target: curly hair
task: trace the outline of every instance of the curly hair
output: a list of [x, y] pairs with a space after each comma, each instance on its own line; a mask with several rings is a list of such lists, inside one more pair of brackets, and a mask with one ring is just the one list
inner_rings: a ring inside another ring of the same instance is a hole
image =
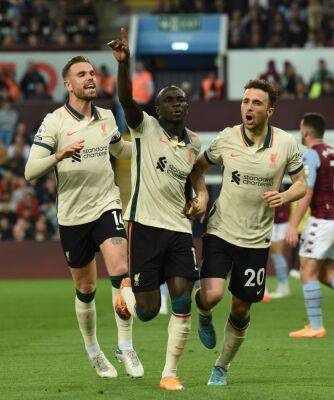
[[262, 79], [255, 79], [257, 80], [252, 80], [248, 81], [244, 88], [245, 90], [253, 88], [255, 89], [259, 89], [267, 93], [268, 93], [270, 106], [273, 106], [278, 98], [278, 93], [274, 86], [267, 81]]

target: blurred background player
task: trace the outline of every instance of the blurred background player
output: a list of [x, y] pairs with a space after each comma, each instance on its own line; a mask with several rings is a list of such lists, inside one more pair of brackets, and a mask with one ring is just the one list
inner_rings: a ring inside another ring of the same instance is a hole
[[113, 40], [109, 44], [118, 63], [118, 78], [119, 96], [134, 143], [133, 148], [131, 172], [132, 178], [132, 194], [124, 218], [129, 221], [129, 268], [132, 278], [122, 280], [119, 300], [116, 311], [125, 318], [132, 314], [144, 322], [154, 318], [159, 312], [161, 301], [160, 286], [163, 281], [167, 283], [171, 299], [172, 311], [168, 328], [168, 338], [166, 359], [160, 382], [160, 389], [181, 391], [183, 387], [177, 375], [177, 366], [190, 335], [191, 327], [191, 294], [194, 282], [199, 277], [194, 246], [191, 231], [191, 223], [184, 213], [186, 202], [186, 182], [200, 150], [200, 143], [197, 136], [185, 127], [185, 122], [188, 111], [188, 103], [185, 93], [177, 86], [167, 86], [158, 93], [156, 100], [156, 111], [158, 119], [148, 115], [133, 98], [130, 76], [130, 54], [125, 29], [121, 28], [121, 40]]
[[168, 314], [168, 288], [166, 283], [164, 283], [164, 284], [160, 286], [161, 300], [161, 304], [159, 312], [159, 314], [166, 315]]
[[302, 142], [308, 149], [305, 153], [303, 159], [306, 171], [308, 187], [305, 197], [298, 201], [295, 213], [286, 234], [286, 241], [291, 246], [296, 246], [298, 239], [298, 225], [309, 207], [312, 213], [302, 232], [300, 247], [300, 270], [306, 309], [309, 323], [305, 328], [290, 333], [290, 337], [298, 338], [307, 337], [324, 337], [326, 333], [323, 323], [321, 303], [322, 298], [320, 282], [329, 287], [334, 289], [334, 148], [326, 144], [323, 140], [325, 129], [325, 120], [320, 114], [310, 113], [303, 116], [300, 126]]
[[290, 293], [288, 278], [288, 268], [287, 261], [284, 254], [285, 242], [285, 234], [288, 228], [289, 224], [290, 208], [290, 204], [288, 203], [279, 207], [275, 210], [275, 214], [270, 250], [270, 254], [273, 264], [278, 282], [277, 288], [273, 292], [269, 292], [268, 296], [272, 299], [282, 298], [288, 296]]
[[[26, 167], [25, 174], [27, 180], [39, 178], [53, 168], [57, 177], [58, 201], [58, 216], [61, 244], [76, 288], [75, 309], [79, 326], [90, 362], [100, 377], [113, 378], [117, 376], [117, 371], [102, 352], [96, 336], [96, 317], [95, 298], [97, 274], [95, 252], [101, 250], [112, 285], [112, 293], [114, 302], [122, 279], [127, 276], [127, 239], [121, 215], [121, 204], [119, 190], [114, 181], [114, 175], [110, 161], [109, 150], [115, 156], [131, 158], [131, 143], [124, 142], [119, 132], [112, 111], [96, 107], [91, 103], [97, 96], [97, 78], [91, 62], [86, 57], [78, 56], [68, 61], [62, 72], [63, 80], [69, 96], [67, 103], [46, 116], [35, 137]], [[115, 314], [118, 331], [118, 347], [115, 354], [118, 360], [124, 362], [128, 374], [134, 377], [143, 376], [143, 368], [132, 345], [132, 320], [124, 321]]]

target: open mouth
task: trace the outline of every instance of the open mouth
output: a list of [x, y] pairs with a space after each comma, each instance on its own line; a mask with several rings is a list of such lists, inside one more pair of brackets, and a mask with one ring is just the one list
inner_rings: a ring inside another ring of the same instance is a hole
[[92, 83], [93, 84], [88, 84], [84, 86], [84, 89], [90, 89], [91, 90], [96, 88], [96, 85]]
[[253, 115], [250, 114], [246, 114], [246, 120], [248, 124], [252, 124], [254, 122], [254, 118]]

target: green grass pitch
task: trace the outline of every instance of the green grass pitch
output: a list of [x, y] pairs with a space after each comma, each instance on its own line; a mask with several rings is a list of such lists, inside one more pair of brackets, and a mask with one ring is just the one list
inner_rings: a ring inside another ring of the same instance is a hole
[[[68, 399], [75, 400], [107, 399], [112, 400], [171, 399], [276, 400], [292, 399], [297, 400], [334, 400], [334, 292], [322, 287], [324, 297], [323, 308], [328, 337], [321, 339], [292, 339], [288, 337], [288, 331], [303, 327], [306, 322], [300, 283], [296, 280], [291, 281], [292, 295], [286, 299], [257, 304], [253, 308], [251, 326], [246, 340], [230, 369], [228, 377], [228, 387], [214, 388], [206, 386], [211, 367], [219, 350], [207, 350], [201, 345], [197, 336], [197, 319], [194, 311], [192, 337], [181, 360], [179, 375], [185, 387], [184, 391], [175, 393], [159, 391], [158, 385], [164, 361], [167, 333], [168, 316], [160, 316], [146, 324], [136, 321], [134, 327], [134, 342], [145, 368], [145, 378], [133, 380], [126, 376], [123, 366], [114, 361], [113, 354], [116, 343], [116, 330], [112, 312], [110, 282], [100, 279], [96, 298], [98, 315], [98, 337], [102, 348], [119, 372], [119, 378], [111, 380], [102, 380], [89, 365], [74, 314], [74, 291], [70, 280], [57, 281], [0, 281], [1, 312], [0, 317], [0, 400]], [[221, 305], [215, 309], [215, 324], [217, 329], [220, 347], [230, 299], [228, 294]]]

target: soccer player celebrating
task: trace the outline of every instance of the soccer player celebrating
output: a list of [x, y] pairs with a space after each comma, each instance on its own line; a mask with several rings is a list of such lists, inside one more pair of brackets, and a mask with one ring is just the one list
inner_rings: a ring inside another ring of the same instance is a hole
[[[264, 293], [267, 261], [275, 208], [305, 195], [306, 185], [301, 157], [296, 141], [293, 136], [269, 124], [268, 121], [274, 111], [274, 105], [277, 95], [274, 89], [268, 82], [261, 80], [252, 80], [246, 84], [241, 106], [242, 124], [224, 129], [205, 152], [197, 161], [190, 177], [195, 188], [197, 195], [188, 210], [189, 215], [203, 214], [208, 198], [204, 180], [204, 172], [214, 164], [223, 165], [223, 183], [220, 194], [210, 213], [207, 231], [203, 239], [203, 264], [201, 270], [201, 287], [196, 293], [195, 298], [199, 313], [199, 335], [203, 345], [210, 349], [216, 346], [216, 336], [212, 320], [211, 310], [223, 297], [227, 275], [231, 272], [229, 288], [232, 293], [231, 311], [225, 327], [225, 336], [222, 350], [212, 370], [208, 385], [226, 385], [227, 369], [245, 338], [250, 322], [250, 310], [252, 303], [261, 301]], [[286, 170], [291, 175], [292, 186], [284, 192], [278, 192]]]
[[311, 214], [302, 232], [300, 247], [300, 271], [306, 308], [309, 324], [303, 329], [289, 333], [291, 337], [299, 338], [308, 337], [323, 337], [327, 334], [323, 324], [321, 304], [322, 297], [321, 293], [320, 282], [334, 289], [334, 167], [334, 148], [324, 143], [323, 139], [325, 128], [325, 121], [321, 115], [314, 113], [310, 113], [303, 116], [300, 126], [302, 142], [308, 149], [305, 153], [303, 159], [307, 177], [307, 192], [305, 197], [298, 201], [295, 213], [286, 234], [286, 241], [293, 247], [298, 243], [298, 224], [310, 206]]
[[[89, 60], [79, 55], [71, 59], [64, 67], [62, 73], [64, 84], [68, 92], [68, 103], [47, 115], [35, 136], [25, 171], [26, 180], [30, 180], [43, 176], [53, 167], [57, 178], [58, 200], [58, 219], [61, 243], [76, 289], [75, 308], [79, 326], [91, 364], [100, 377], [112, 378], [117, 376], [117, 372], [101, 351], [96, 335], [96, 322], [95, 295], [97, 275], [95, 257], [95, 252], [101, 250], [112, 285], [113, 302], [115, 301], [122, 279], [127, 276], [127, 241], [121, 215], [121, 206], [119, 190], [114, 181], [114, 174], [111, 166], [109, 151], [116, 157], [131, 158], [131, 143], [123, 142], [111, 111], [93, 106], [92, 102], [97, 96], [97, 85], [95, 71]], [[118, 331], [118, 347], [116, 351], [117, 358], [123, 362], [129, 375], [136, 377], [143, 376], [143, 368], [132, 346], [132, 320], [124, 321], [115, 314]]]
[[184, 213], [186, 180], [192, 169], [200, 149], [200, 144], [196, 135], [184, 126], [188, 108], [185, 92], [175, 86], [164, 87], [157, 95], [156, 106], [157, 119], [145, 113], [133, 99], [130, 75], [130, 55], [125, 31], [122, 27], [120, 40], [113, 40], [109, 44], [118, 63], [118, 77], [119, 97], [133, 139], [132, 170], [132, 194], [124, 218], [129, 221], [129, 267], [131, 278], [122, 281], [117, 311], [124, 319], [133, 314], [143, 321], [149, 321], [159, 313], [160, 305], [160, 284], [166, 280], [171, 298], [172, 312], [168, 329], [168, 339], [166, 360], [159, 387], [168, 390], [181, 390], [183, 387], [177, 375], [177, 365], [190, 334], [191, 324], [191, 293], [194, 281], [199, 278], [191, 231], [191, 224]]

